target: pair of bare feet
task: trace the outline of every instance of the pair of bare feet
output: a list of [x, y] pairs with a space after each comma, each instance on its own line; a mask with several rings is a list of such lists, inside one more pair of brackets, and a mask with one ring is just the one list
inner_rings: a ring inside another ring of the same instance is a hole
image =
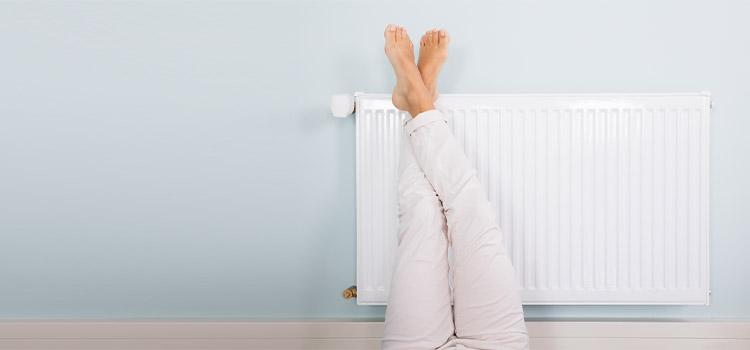
[[405, 28], [390, 24], [385, 31], [385, 52], [393, 67], [398, 81], [392, 93], [392, 102], [396, 108], [409, 112], [412, 117], [416, 117], [419, 113], [430, 110], [435, 109], [433, 103], [439, 96], [437, 85], [438, 76], [443, 65], [448, 56], [448, 45], [451, 39], [444, 29], [438, 30], [434, 29], [425, 33], [420, 40], [419, 61], [415, 64], [413, 45]]

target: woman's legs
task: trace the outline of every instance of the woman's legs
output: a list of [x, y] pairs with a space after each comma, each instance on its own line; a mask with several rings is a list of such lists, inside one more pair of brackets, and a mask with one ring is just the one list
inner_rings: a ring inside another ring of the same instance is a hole
[[[409, 136], [418, 163], [442, 201], [448, 225], [448, 238], [454, 253], [453, 285], [454, 289], [454, 320], [457, 339], [452, 339], [443, 348], [450, 348], [455, 344], [470, 348], [493, 349], [523, 349], [528, 347], [528, 337], [524, 322], [522, 306], [513, 268], [503, 245], [500, 229], [496, 223], [492, 207], [473, 169], [449, 129], [441, 113], [435, 109], [412, 115], [416, 117], [406, 123], [405, 131]], [[431, 99], [435, 100], [439, 95], [436, 82], [441, 68], [448, 55], [449, 36], [446, 30], [432, 30], [425, 34], [420, 41], [419, 70], [426, 86], [431, 93]]]
[[[441, 202], [419, 166], [409, 143], [408, 135], [403, 134], [399, 166], [398, 198], [399, 216], [398, 246], [393, 269], [388, 305], [386, 312], [384, 334], [381, 344], [383, 349], [435, 349], [445, 343], [455, 332], [450, 301], [449, 268], [447, 256], [448, 243], [446, 233], [447, 229]], [[400, 109], [415, 113], [434, 108], [414, 62], [413, 46], [404, 29], [396, 26], [390, 26], [385, 30], [386, 44], [385, 51], [393, 66], [397, 77], [397, 84], [393, 94], [393, 103]]]
[[[411, 349], [440, 347], [440, 349], [461, 348], [486, 349], [528, 349], [528, 340], [519, 293], [513, 269], [502, 242], [500, 230], [495, 221], [491, 205], [466, 157], [448, 128], [443, 115], [435, 109], [429, 92], [414, 61], [413, 46], [404, 29], [390, 25], [386, 30], [386, 53], [393, 66], [398, 80], [393, 92], [393, 103], [398, 109], [405, 110], [416, 118], [407, 121], [404, 130], [406, 135], [402, 146], [399, 187], [399, 242], [382, 345], [384, 349], [407, 348]], [[443, 216], [435, 214], [444, 211], [448, 227], [447, 239], [454, 251], [454, 317], [456, 336], [449, 334], [450, 306], [447, 278], [447, 244], [444, 239]], [[447, 335], [451, 338], [442, 346], [439, 341]], [[439, 197], [433, 196], [430, 187]]]
[[501, 232], [495, 220], [492, 207], [476, 175], [476, 170], [471, 167], [468, 160], [449, 129], [443, 114], [435, 109], [421, 113], [406, 123], [405, 131], [409, 136], [416, 158], [427, 178], [441, 199], [448, 225], [448, 238], [453, 249], [454, 263], [453, 267], [454, 317], [457, 339], [451, 341], [471, 348], [492, 349], [528, 349], [528, 339], [518, 287], [514, 271], [502, 242]]

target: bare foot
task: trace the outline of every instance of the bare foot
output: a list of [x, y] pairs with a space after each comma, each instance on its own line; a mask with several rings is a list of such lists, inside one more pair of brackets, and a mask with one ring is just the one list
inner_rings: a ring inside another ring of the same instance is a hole
[[440, 71], [449, 54], [449, 49], [450, 37], [445, 29], [433, 29], [426, 32], [422, 37], [420, 41], [420, 47], [418, 64], [418, 68], [424, 83], [431, 95], [432, 101], [434, 101], [438, 98], [439, 94], [437, 86], [437, 82]]
[[424, 111], [435, 109], [428, 91], [423, 82], [419, 71], [414, 60], [414, 56], [413, 45], [405, 29], [401, 27], [393, 25], [389, 25], [386, 29], [384, 34], [385, 38], [385, 52], [391, 63], [396, 74], [397, 82], [392, 95], [392, 102], [396, 108], [407, 111], [414, 117]]

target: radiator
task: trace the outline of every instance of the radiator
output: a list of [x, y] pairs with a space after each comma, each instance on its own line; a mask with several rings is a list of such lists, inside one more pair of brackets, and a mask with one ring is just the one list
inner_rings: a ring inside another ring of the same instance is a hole
[[[453, 132], [474, 167], [494, 209], [507, 251], [513, 264], [524, 304], [636, 304], [709, 305], [709, 132], [710, 92], [675, 94], [500, 95], [441, 95], [436, 107], [444, 113]], [[357, 296], [359, 305], [386, 305], [397, 244], [397, 170], [403, 118], [409, 116], [393, 108], [390, 95], [357, 93], [345, 111], [356, 110]]]

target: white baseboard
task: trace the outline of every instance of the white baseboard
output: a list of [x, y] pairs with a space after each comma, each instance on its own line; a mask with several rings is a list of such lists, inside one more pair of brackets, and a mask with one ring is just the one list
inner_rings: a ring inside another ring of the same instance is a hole
[[[383, 320], [171, 320], [0, 320], [0, 349], [207, 349], [379, 349], [383, 326]], [[690, 350], [706, 349], [737, 350], [750, 350], [750, 321], [528, 321], [527, 326], [531, 340], [531, 350], [667, 350], [671, 349]]]

